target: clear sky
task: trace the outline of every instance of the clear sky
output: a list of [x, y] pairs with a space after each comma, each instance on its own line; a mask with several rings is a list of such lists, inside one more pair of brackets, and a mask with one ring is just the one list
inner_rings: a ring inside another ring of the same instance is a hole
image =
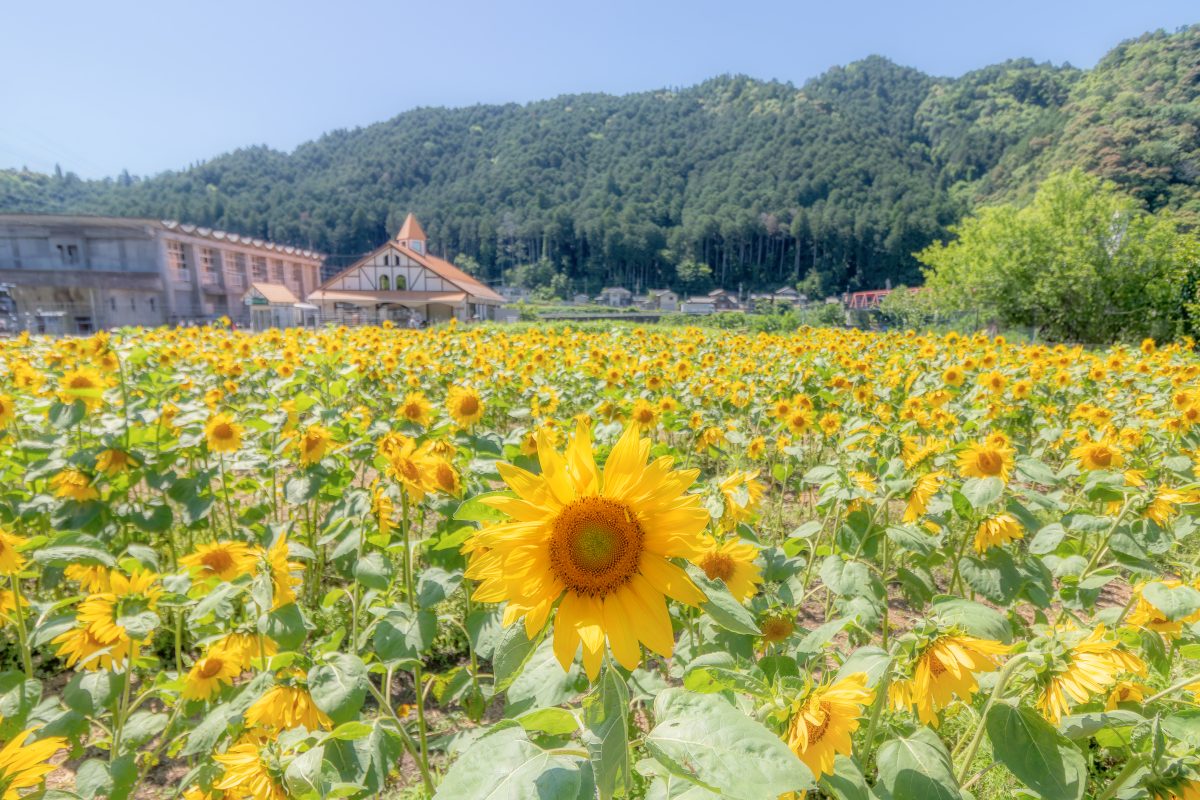
[[585, 90], [618, 93], [690, 85], [724, 72], [802, 83], [829, 68], [876, 53], [934, 74], [954, 75], [1016, 56], [1089, 67], [1118, 42], [1150, 30], [1200, 23], [1196, 0], [928, 0], [921, 2], [862, 0], [711, 2], [707, 0], [425, 0], [290, 0], [208, 0], [181, 2], [4, 0], [0, 54], [0, 166], [51, 171], [56, 163], [85, 177], [116, 175], [124, 168], [139, 176], [182, 167], [241, 146], [263, 143], [285, 151], [328, 130], [368, 125], [417, 106], [530, 101]]

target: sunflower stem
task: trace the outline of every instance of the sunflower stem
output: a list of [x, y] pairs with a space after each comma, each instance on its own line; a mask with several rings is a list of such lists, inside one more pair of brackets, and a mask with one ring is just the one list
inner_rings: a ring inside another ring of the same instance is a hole
[[109, 759], [111, 764], [119, 755], [121, 741], [125, 720], [128, 715], [128, 710], [134, 666], [138, 653], [138, 643], [137, 639], [131, 639], [129, 655], [117, 711], [114, 723], [112, 742]]
[[[417, 764], [422, 776], [422, 781], [428, 795], [432, 796], [433, 790], [433, 782], [427, 764], [418, 755], [416, 746], [406, 729], [403, 722], [392, 707], [389, 698], [384, 696], [375, 686], [373, 681], [368, 680], [367, 685], [369, 690], [381, 707], [396, 724], [403, 745], [405, 749]], [[391, 673], [389, 668], [387, 678], [390, 686]]]
[[871, 710], [871, 714], [861, 755], [861, 765], [866, 768], [873, 753], [875, 736], [882, 716], [882, 711], [887, 702], [887, 697], [891, 679], [891, 667], [890, 662], [878, 682], [876, 690], [877, 694]]
[[1028, 653], [1019, 653], [1006, 663], [997, 676], [996, 683], [990, 696], [982, 711], [973, 736], [967, 749], [961, 766], [955, 777], [960, 786], [965, 779], [984, 735], [986, 718], [991, 708], [1000, 698], [1009, 680], [1019, 666], [1034, 658], [1034, 654]]
[[1200, 672], [1184, 679], [1143, 701], [1143, 705], [1148, 705], [1192, 684], [1196, 683], [1200, 683]]
[[1112, 782], [1097, 796], [1097, 800], [1110, 800], [1124, 785], [1143, 765], [1143, 761], [1141, 756], [1134, 756], [1127, 762], [1122, 770]]
[[16, 618], [16, 625], [19, 645], [21, 652], [23, 669], [28, 679], [32, 680], [34, 676], [33, 672], [31, 654], [25, 622], [21, 591], [18, 577], [15, 573], [10, 578], [14, 599], [14, 614]]

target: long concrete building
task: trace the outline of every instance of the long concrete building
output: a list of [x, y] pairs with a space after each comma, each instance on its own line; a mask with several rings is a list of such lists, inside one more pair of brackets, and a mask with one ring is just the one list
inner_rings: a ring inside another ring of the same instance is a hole
[[203, 323], [227, 315], [238, 325], [249, 325], [252, 306], [244, 301], [253, 285], [285, 287], [294, 298], [305, 298], [320, 285], [321, 255], [313, 251], [172, 221], [78, 215], [0, 214], [0, 284], [7, 284], [16, 304], [17, 325], [35, 332], [81, 334], [119, 326]]

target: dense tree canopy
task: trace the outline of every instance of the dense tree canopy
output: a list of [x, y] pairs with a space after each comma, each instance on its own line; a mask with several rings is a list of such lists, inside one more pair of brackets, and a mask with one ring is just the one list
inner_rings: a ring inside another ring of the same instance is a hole
[[952, 228], [957, 237], [947, 244], [936, 242], [918, 256], [926, 265], [926, 295], [936, 309], [953, 312], [983, 309], [1007, 325], [1030, 326], [1059, 341], [1104, 342], [1152, 337], [1160, 340], [1195, 331], [1196, 278], [1200, 276], [1200, 237], [1182, 230], [1176, 217], [1168, 211], [1150, 214], [1115, 184], [1078, 170], [1051, 176], [1040, 186], [1031, 203], [1023, 207], [1008, 204], [985, 207]]
[[[256, 146], [148, 179], [81, 180], [73, 175], [0, 170], [0, 210], [89, 212], [168, 217], [320, 249], [338, 266], [383, 242], [411, 209], [421, 217], [436, 253], [463, 258], [484, 278], [497, 281], [515, 266], [546, 262], [576, 292], [615, 283], [637, 288], [676, 285], [698, 265], [709, 265], [712, 283], [730, 288], [774, 287], [786, 282], [833, 291], [920, 281], [915, 254], [981, 202], [1029, 196], [1039, 180], [1066, 164], [1106, 175], [1147, 205], [1200, 216], [1200, 26], [1169, 34], [1152, 34], [1119, 46], [1090, 72], [1020, 60], [941, 80], [875, 56], [828, 72], [801, 87], [727, 75], [693, 87], [626, 95], [572, 95], [530, 104], [418, 109], [366, 128], [334, 131], [287, 154]], [[523, 278], [543, 278], [541, 266]]]

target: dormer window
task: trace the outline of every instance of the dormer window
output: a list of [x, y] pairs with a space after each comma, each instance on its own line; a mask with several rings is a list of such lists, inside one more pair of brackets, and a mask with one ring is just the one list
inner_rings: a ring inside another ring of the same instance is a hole
[[409, 244], [412, 250], [418, 253], [423, 253], [424, 242], [417, 240], [412, 240]]

